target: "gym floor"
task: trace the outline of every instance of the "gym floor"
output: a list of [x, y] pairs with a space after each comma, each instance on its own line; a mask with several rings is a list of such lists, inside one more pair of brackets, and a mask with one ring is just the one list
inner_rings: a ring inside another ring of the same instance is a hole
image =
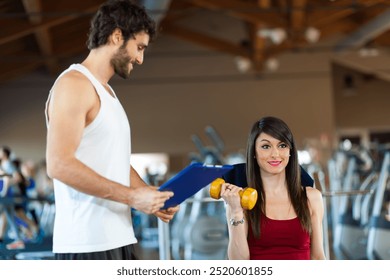
[[[26, 259], [53, 259], [51, 252], [51, 244], [50, 240], [45, 240], [44, 242], [39, 244], [40, 245], [34, 244], [26, 244], [26, 248], [23, 250], [8, 250], [0, 243], [0, 260]], [[141, 260], [159, 260], [159, 253], [158, 249], [154, 248], [143, 248], [137, 243], [135, 247], [136, 249], [136, 253], [137, 257]]]

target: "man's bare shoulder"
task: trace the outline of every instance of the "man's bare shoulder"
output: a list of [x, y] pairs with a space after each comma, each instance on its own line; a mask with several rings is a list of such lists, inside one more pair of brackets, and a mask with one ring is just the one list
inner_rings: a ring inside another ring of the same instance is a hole
[[94, 87], [90, 81], [85, 75], [78, 71], [74, 70], [66, 73], [59, 78], [53, 88], [53, 94], [57, 94], [56, 95], [65, 93], [69, 96], [76, 95], [81, 95], [89, 93], [94, 91]]

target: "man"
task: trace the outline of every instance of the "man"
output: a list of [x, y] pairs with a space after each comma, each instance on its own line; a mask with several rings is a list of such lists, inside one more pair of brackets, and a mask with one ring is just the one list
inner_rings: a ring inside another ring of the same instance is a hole
[[[15, 166], [12, 161], [11, 156], [11, 149], [5, 145], [0, 148], [0, 197], [12, 197], [15, 190], [15, 185], [19, 183], [21, 178], [17, 175], [17, 171]], [[14, 236], [14, 241], [6, 245], [7, 250], [20, 250], [25, 248], [24, 240], [23, 242], [15, 220], [16, 216], [14, 204], [4, 204], [0, 203], [0, 246], [6, 236], [7, 224]]]
[[53, 237], [53, 250], [56, 259], [135, 259], [133, 244], [137, 242], [134, 233], [131, 218], [131, 207], [147, 214], [153, 214], [165, 222], [170, 221], [179, 207], [164, 210], [160, 210], [166, 200], [173, 196], [173, 192], [159, 192], [156, 187], [148, 187], [135, 170], [130, 166], [131, 145], [130, 128], [126, 115], [113, 90], [108, 83], [113, 75], [117, 74], [123, 78], [128, 78], [135, 63], [142, 64], [144, 52], [155, 33], [155, 24], [148, 16], [143, 8], [134, 4], [129, 0], [107, 1], [101, 6], [92, 21], [88, 40], [89, 56], [80, 64], [73, 64], [58, 77], [51, 91], [46, 104], [46, 117], [48, 130], [46, 158], [48, 175], [54, 180], [56, 212]]
[[11, 150], [10, 148], [6, 146], [2, 146], [1, 148], [0, 146], [0, 169], [1, 169], [3, 173], [7, 174], [12, 175], [16, 170], [13, 164], [12, 163], [11, 154]]

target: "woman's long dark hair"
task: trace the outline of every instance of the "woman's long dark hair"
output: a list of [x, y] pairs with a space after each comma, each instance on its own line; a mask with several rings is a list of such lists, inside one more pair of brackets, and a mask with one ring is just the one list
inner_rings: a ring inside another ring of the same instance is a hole
[[246, 169], [248, 186], [255, 188], [258, 192], [258, 200], [255, 206], [252, 210], [247, 212], [247, 217], [251, 226], [252, 231], [255, 237], [259, 238], [261, 234], [260, 227], [261, 213], [266, 214], [265, 203], [266, 199], [260, 172], [260, 168], [255, 157], [256, 153], [255, 146], [256, 139], [261, 133], [265, 133], [285, 143], [290, 149], [290, 157], [288, 165], [286, 167], [286, 177], [288, 193], [290, 199], [293, 207], [304, 229], [311, 233], [311, 227], [310, 212], [309, 210], [307, 196], [305, 187], [301, 187], [301, 180], [300, 169], [297, 150], [292, 133], [285, 122], [275, 117], [268, 116], [254, 123], [248, 138], [246, 156]]

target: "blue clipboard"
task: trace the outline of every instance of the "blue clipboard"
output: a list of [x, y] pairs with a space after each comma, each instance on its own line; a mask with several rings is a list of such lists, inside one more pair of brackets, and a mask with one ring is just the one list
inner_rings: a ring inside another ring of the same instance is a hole
[[176, 175], [160, 186], [159, 191], [170, 191], [174, 192], [174, 196], [167, 200], [162, 208], [164, 209], [178, 205], [188, 198], [192, 196], [212, 182], [214, 180], [223, 176], [223, 175], [234, 168], [230, 165], [205, 165], [201, 163], [193, 163], [182, 170]]

